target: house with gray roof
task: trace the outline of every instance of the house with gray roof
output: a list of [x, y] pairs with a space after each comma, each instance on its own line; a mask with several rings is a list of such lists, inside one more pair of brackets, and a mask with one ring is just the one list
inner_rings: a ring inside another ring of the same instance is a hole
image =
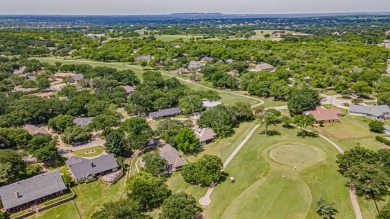
[[201, 61], [202, 62], [212, 62], [214, 59], [211, 57], [206, 56], [202, 58]]
[[27, 179], [23, 180], [1, 187], [0, 188], [0, 197], [4, 210], [10, 212], [14, 212], [25, 209], [43, 202], [59, 196], [66, 192], [67, 188], [65, 184], [59, 171], [56, 170], [45, 173], [37, 175]]
[[91, 123], [93, 119], [93, 117], [81, 117], [74, 119], [73, 122], [74, 123], [78, 126], [83, 127], [84, 127]]
[[227, 64], [229, 64], [233, 63], [233, 60], [232, 59], [228, 59], [224, 62]]
[[204, 107], [209, 109], [217, 106], [223, 103], [220, 102], [222, 101], [215, 101], [206, 100], [202, 101], [203, 108]]
[[135, 87], [134, 86], [130, 86], [128, 85], [126, 86], [122, 86], [125, 90], [128, 95], [129, 95], [135, 91]]
[[82, 80], [83, 78], [84, 80], [84, 75], [82, 74], [77, 74], [73, 76], [72, 77], [71, 79], [72, 83], [76, 83]]
[[385, 125], [384, 128], [385, 128], [384, 133], [388, 136], [390, 136], [390, 126], [389, 125]]
[[255, 67], [252, 71], [270, 71], [272, 72], [276, 70], [277, 69], [273, 66], [267, 63], [263, 63], [261, 64], [260, 64], [256, 66]]
[[195, 61], [191, 61], [187, 66], [188, 69], [199, 69], [203, 66], [201, 62]]
[[168, 144], [167, 144], [160, 148], [160, 156], [166, 160], [167, 160], [167, 164], [166, 169], [168, 172], [176, 171], [178, 169], [182, 167], [186, 164], [185, 162], [178, 151], [170, 145]]
[[174, 116], [180, 114], [182, 112], [180, 108], [179, 107], [175, 107], [173, 108], [163, 109], [158, 111], [149, 113], [149, 116], [153, 119], [163, 118], [165, 117]]
[[369, 117], [373, 119], [380, 120], [390, 120], [390, 110], [389, 106], [385, 105], [369, 105], [365, 106], [361, 105], [350, 105], [349, 108], [349, 114]]
[[153, 56], [149, 55], [142, 55], [144, 56], [140, 56], [135, 59], [136, 62], [149, 61], [154, 58]]
[[75, 156], [70, 157], [65, 163], [67, 164], [69, 171], [76, 182], [80, 182], [86, 180], [93, 179], [99, 176], [102, 176], [116, 171], [120, 169], [120, 168], [113, 154], [108, 154], [92, 159], [87, 159]]
[[200, 145], [204, 145], [210, 143], [216, 138], [217, 134], [210, 128], [199, 128], [194, 130], [196, 136], [199, 140], [200, 141]]

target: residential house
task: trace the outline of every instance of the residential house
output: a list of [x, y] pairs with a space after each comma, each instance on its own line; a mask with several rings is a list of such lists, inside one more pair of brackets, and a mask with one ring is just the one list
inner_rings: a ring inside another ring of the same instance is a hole
[[211, 128], [199, 128], [194, 130], [196, 136], [199, 140], [200, 141], [200, 145], [204, 145], [213, 142], [217, 135]]
[[181, 113], [181, 109], [179, 107], [175, 107], [173, 108], [163, 109], [158, 111], [149, 113], [149, 116], [153, 119], [163, 118], [166, 117], [173, 116], [177, 115]]
[[19, 76], [23, 76], [25, 73], [26, 66], [23, 66], [18, 69], [14, 70], [14, 72], [12, 73], [19, 75]]
[[149, 55], [142, 55], [144, 56], [139, 56], [134, 60], [137, 62], [147, 61], [147, 62], [154, 58], [153, 56]]
[[160, 156], [166, 160], [167, 162], [166, 169], [168, 172], [172, 172], [182, 167], [186, 164], [185, 162], [178, 151], [170, 145], [168, 144], [167, 144], [160, 148]]
[[384, 128], [385, 128], [384, 133], [388, 136], [390, 136], [390, 126], [389, 125], [385, 125]]
[[45, 173], [37, 175], [27, 179], [23, 180], [1, 187], [0, 188], [0, 197], [2, 204], [4, 210], [8, 212], [14, 212], [28, 208], [34, 206], [43, 202], [57, 197], [65, 193], [67, 189], [65, 184], [59, 171], [56, 170]]
[[66, 163], [71, 174], [75, 181], [79, 182], [96, 178], [96, 177], [105, 175], [119, 170], [120, 168], [113, 154], [108, 154], [92, 159], [87, 159], [75, 156], [70, 157], [65, 163]]
[[233, 76], [233, 77], [237, 75], [236, 71], [234, 70], [230, 70], [232, 71], [227, 72], [228, 75]]
[[340, 120], [340, 118], [339, 117], [343, 115], [342, 111], [339, 109], [327, 109], [317, 106], [316, 109], [309, 111], [307, 111], [307, 113], [312, 115], [315, 119], [317, 123], [323, 122], [328, 123], [335, 122], [339, 122]]
[[202, 58], [201, 61], [202, 62], [212, 62], [214, 59], [212, 57], [208, 57], [206, 56]]
[[77, 126], [84, 127], [91, 123], [93, 119], [93, 117], [80, 117], [73, 120], [73, 121]]
[[359, 105], [350, 105], [349, 108], [349, 114], [356, 115], [365, 116], [369, 117], [373, 119], [380, 120], [390, 120], [390, 110], [389, 106], [385, 105], [369, 105], [365, 106]]
[[268, 71], [272, 72], [276, 70], [277, 69], [273, 66], [267, 63], [261, 63], [263, 64], [256, 65], [254, 69], [250, 70], [253, 71]]
[[188, 69], [199, 69], [203, 66], [201, 62], [195, 61], [191, 61], [187, 66]]
[[233, 63], [233, 60], [232, 59], [228, 59], [224, 62], [227, 64], [229, 64]]
[[222, 104], [221, 101], [213, 101], [206, 100], [202, 101], [203, 108], [204, 107], [208, 109], [212, 108], [221, 104]]
[[73, 75], [71, 79], [72, 83], [77, 83], [83, 79], [84, 79], [84, 75], [82, 74], [75, 74], [77, 75]]
[[188, 69], [184, 68], [179, 68], [177, 71], [178, 74], [185, 74], [189, 73]]
[[34, 125], [28, 125], [28, 124], [23, 126], [23, 129], [29, 132], [29, 134], [33, 135], [40, 134], [48, 134], [47, 130], [43, 127], [39, 127]]
[[129, 95], [135, 91], [135, 87], [134, 86], [130, 86], [126, 85], [128, 86], [122, 86], [125, 90], [128, 95]]

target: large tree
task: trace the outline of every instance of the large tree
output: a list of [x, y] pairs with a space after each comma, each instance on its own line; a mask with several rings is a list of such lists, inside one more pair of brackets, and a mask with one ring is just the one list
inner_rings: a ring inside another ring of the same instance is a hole
[[385, 129], [384, 127], [384, 123], [380, 121], [372, 121], [369, 123], [369, 127], [371, 132], [382, 133]]
[[389, 193], [389, 183], [390, 179], [389, 175], [376, 165], [370, 164], [362, 163], [355, 166], [351, 166], [348, 171], [344, 175], [350, 180], [350, 184], [356, 188], [356, 192], [358, 195], [362, 195], [373, 200], [375, 204], [378, 211], [379, 209], [376, 201], [380, 199]]
[[135, 118], [131, 118], [122, 123], [120, 127], [126, 134], [127, 138], [127, 141], [130, 147], [130, 148], [135, 149], [141, 148], [147, 144], [149, 140], [153, 135], [153, 131], [149, 125], [144, 118], [141, 118], [137, 117]]
[[232, 134], [233, 132], [232, 126], [233, 127], [238, 124], [237, 123], [234, 113], [227, 106], [221, 105], [219, 105], [215, 107], [201, 114], [201, 115], [197, 122], [199, 126], [204, 127], [209, 127], [213, 129], [220, 137], [226, 137]]
[[185, 127], [180, 130], [180, 131], [175, 137], [175, 141], [177, 148], [185, 153], [189, 153], [197, 151], [199, 143], [199, 140], [192, 129], [188, 127]]
[[62, 136], [62, 139], [65, 143], [70, 144], [78, 142], [85, 142], [91, 139], [92, 138], [92, 134], [85, 128], [77, 126], [73, 126], [71, 127], [67, 127], [64, 132]]
[[48, 123], [48, 126], [56, 132], [59, 133], [63, 133], [66, 128], [69, 127], [76, 125], [73, 122], [74, 118], [72, 116], [68, 115], [60, 115], [50, 119]]
[[218, 180], [220, 176], [223, 164], [221, 160], [221, 159], [216, 156], [212, 155], [205, 155], [201, 158], [197, 162], [186, 165], [181, 172], [181, 174], [186, 182], [199, 185], [207, 186], [214, 182]]
[[144, 168], [145, 172], [147, 172], [155, 176], [158, 176], [161, 172], [165, 170], [167, 163], [167, 161], [158, 154], [154, 152], [148, 152], [142, 156], [142, 159], [145, 164]]
[[185, 127], [185, 124], [182, 122], [178, 120], [168, 119], [163, 119], [165, 120], [161, 120], [158, 124], [156, 132], [158, 136], [160, 136], [163, 140], [169, 144], [176, 146], [175, 138], [176, 136], [180, 131], [182, 129]]
[[333, 219], [334, 217], [338, 212], [335, 208], [333, 203], [329, 203], [325, 200], [323, 198], [319, 198], [321, 199], [317, 202], [317, 213], [321, 218], [326, 219]]
[[12, 148], [25, 149], [27, 145], [29, 140], [31, 139], [31, 135], [25, 130], [20, 128], [0, 128], [0, 147], [3, 148]]
[[173, 195], [168, 198], [163, 202], [162, 209], [160, 216], [161, 219], [195, 219], [199, 218], [199, 214], [202, 212], [202, 208], [197, 204], [197, 202], [194, 197], [185, 193], [181, 192]]
[[132, 176], [131, 176], [127, 183], [128, 197], [140, 203], [142, 207], [142, 209], [146, 210], [150, 210], [155, 208], [160, 207], [164, 200], [171, 195], [171, 191], [170, 191], [162, 178], [157, 178], [150, 174], [145, 172], [140, 172]]
[[377, 219], [389, 219], [390, 217], [390, 203], [387, 203], [379, 212], [376, 218]]
[[47, 161], [56, 158], [57, 154], [56, 142], [52, 137], [51, 135], [47, 134], [39, 134], [33, 136], [28, 145], [28, 149], [29, 153], [36, 157], [38, 161], [42, 162], [43, 161]]
[[264, 127], [264, 134], [267, 135], [268, 131], [268, 127], [272, 125], [276, 125], [279, 121], [277, 114], [276, 114], [273, 112], [268, 110], [258, 118], [260, 122]]
[[125, 199], [120, 199], [119, 201], [115, 202], [109, 202], [104, 204], [99, 210], [94, 213], [93, 212], [92, 218], [95, 219], [116, 219], [120, 218], [125, 219], [151, 219], [151, 217], [144, 214], [141, 205], [137, 202], [129, 198]]
[[19, 180], [24, 176], [25, 172], [25, 164], [22, 159], [22, 156], [17, 152], [13, 150], [6, 149], [2, 149], [1, 151], [0, 149], [0, 184], [6, 184], [14, 182]]
[[125, 137], [124, 133], [122, 131], [118, 130], [112, 130], [106, 137], [105, 149], [107, 153], [111, 153], [117, 156], [121, 156], [124, 155], [126, 147]]
[[305, 89], [295, 91], [292, 95], [288, 102], [288, 108], [291, 114], [295, 115], [304, 112], [304, 111], [313, 109], [317, 106], [320, 105], [320, 99], [319, 95], [317, 91], [305, 88]]
[[179, 106], [183, 113], [184, 114], [189, 114], [202, 111], [203, 110], [202, 99], [197, 95], [188, 95], [179, 99]]
[[390, 106], [390, 90], [389, 92], [385, 92], [380, 94], [378, 97], [377, 103], [380, 105], [386, 105]]
[[297, 125], [301, 130], [301, 133], [302, 137], [305, 137], [307, 131], [307, 127], [312, 126], [314, 126], [315, 122], [315, 118], [311, 115], [309, 113], [308, 115], [304, 114], [300, 114], [293, 117], [293, 123]]

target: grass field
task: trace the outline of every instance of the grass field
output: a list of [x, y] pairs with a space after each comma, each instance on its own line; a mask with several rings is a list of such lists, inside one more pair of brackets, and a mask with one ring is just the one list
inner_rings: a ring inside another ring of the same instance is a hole
[[[100, 66], [105, 66], [113, 68], [117, 68], [119, 70], [124, 70], [129, 69], [134, 71], [139, 79], [142, 80], [142, 75], [145, 70], [141, 66], [131, 65], [127, 65], [123, 63], [113, 62], [102, 62], [86, 60], [81, 60], [83, 59], [77, 60], [65, 59], [50, 57], [40, 57], [35, 59], [52, 64], [59, 62], [67, 64], [88, 64], [93, 67]], [[222, 98], [222, 102], [229, 105], [233, 105], [235, 103], [240, 101], [248, 103], [253, 105], [259, 102], [255, 100], [232, 94], [221, 92], [219, 92]], [[190, 83], [184, 78], [179, 76], [163, 70], [159, 70], [163, 75], [164, 78], [177, 77], [175, 78], [181, 79], [181, 82], [184, 83], [192, 89], [195, 90], [206, 90], [212, 88], [207, 88], [195, 85], [197, 84]]]
[[80, 157], [94, 157], [99, 155], [103, 153], [104, 149], [104, 147], [102, 146], [98, 146], [90, 148], [74, 151], [71, 153], [73, 154]]
[[335, 138], [341, 140], [360, 139], [371, 138], [375, 137], [375, 133], [370, 132], [369, 129], [368, 122], [364, 121], [362, 117], [351, 116], [347, 115], [347, 116], [340, 117], [340, 122], [336, 123], [326, 123], [323, 128], [322, 126], [320, 129], [331, 135]]
[[[322, 196], [327, 200], [335, 203], [340, 212], [336, 217], [341, 218], [353, 218], [353, 211], [350, 203], [348, 190], [344, 186], [344, 180], [338, 172], [335, 162], [335, 156], [338, 152], [330, 145], [319, 138], [301, 138], [296, 136], [297, 130], [291, 130], [279, 127], [275, 128], [282, 134], [278, 136], [268, 136], [260, 135], [260, 130], [251, 138], [227, 167], [226, 172], [236, 180], [235, 184], [226, 181], [217, 186], [211, 198], [213, 203], [205, 211], [206, 218], [317, 218], [315, 204]], [[271, 157], [277, 152], [277, 160]], [[299, 167], [294, 171], [293, 165]], [[303, 159], [305, 160], [304, 164], [299, 163]], [[281, 178], [285, 175], [286, 179]]]
[[77, 195], [75, 200], [51, 209], [35, 215], [29, 218], [40, 219], [51, 219], [55, 218], [60, 219], [75, 219], [80, 218], [77, 212], [77, 208], [79, 211], [82, 219], [91, 218], [91, 215], [100, 207], [105, 203], [112, 201], [116, 201], [120, 199], [125, 180], [123, 176], [117, 183], [110, 187], [109, 187], [100, 180], [97, 180], [93, 182], [80, 184], [73, 188], [73, 190]]

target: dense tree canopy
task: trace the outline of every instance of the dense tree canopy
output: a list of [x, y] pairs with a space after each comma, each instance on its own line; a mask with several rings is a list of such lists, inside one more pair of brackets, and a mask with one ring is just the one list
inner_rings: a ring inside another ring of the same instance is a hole
[[137, 118], [130, 118], [120, 125], [121, 130], [125, 132], [127, 137], [127, 141], [131, 149], [137, 149], [142, 147], [146, 145], [151, 137], [152, 137], [154, 133], [153, 131], [145, 119], [143, 118], [135, 117]]
[[314, 90], [308, 89], [301, 89], [303, 90], [298, 90], [293, 93], [289, 101], [288, 102], [288, 108], [291, 114], [295, 115], [304, 112], [304, 111], [313, 109], [317, 106], [320, 105], [320, 98], [318, 92]]
[[142, 207], [142, 209], [146, 210], [150, 210], [159, 207], [163, 202], [167, 198], [171, 195], [171, 191], [167, 187], [167, 186], [162, 178], [157, 178], [148, 173], [144, 172], [140, 172], [132, 176], [131, 176], [127, 183], [128, 197], [140, 203]]
[[161, 219], [195, 219], [199, 218], [199, 214], [202, 212], [202, 208], [199, 207], [194, 197], [185, 193], [178, 193], [169, 197], [163, 202], [161, 215], [160, 216]]
[[186, 182], [193, 184], [199, 184], [197, 185], [207, 186], [211, 184], [213, 182], [218, 180], [220, 176], [223, 163], [222, 163], [221, 159], [216, 156], [212, 155], [204, 155], [201, 159], [194, 163], [189, 164], [185, 166], [181, 172], [181, 174]]

